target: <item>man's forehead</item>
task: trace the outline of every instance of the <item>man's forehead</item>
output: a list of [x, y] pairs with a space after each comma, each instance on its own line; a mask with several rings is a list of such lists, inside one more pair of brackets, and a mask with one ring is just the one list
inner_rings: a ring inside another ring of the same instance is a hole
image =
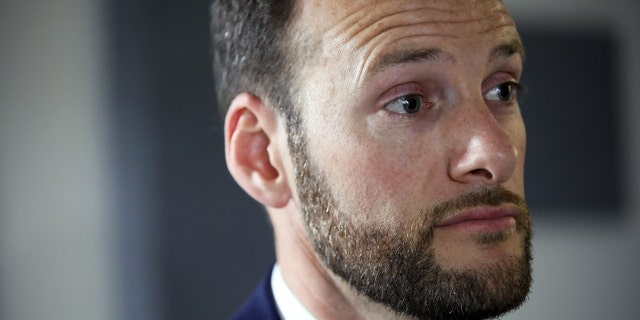
[[[315, 40], [315, 53], [323, 52], [329, 56], [352, 56], [351, 64], [359, 65], [357, 78], [361, 81], [368, 68], [379, 69], [399, 59], [406, 60], [408, 55], [411, 60], [417, 53], [421, 57], [448, 57], [447, 53], [431, 44], [433, 38], [473, 38], [481, 35], [488, 49], [497, 45], [504, 47], [505, 43], [515, 43], [519, 41], [514, 24], [501, 0], [306, 0], [300, 0], [296, 20], [306, 35]], [[523, 50], [516, 50], [520, 55]], [[498, 44], [493, 41], [503, 42]]]
[[393, 15], [418, 11], [423, 14], [430, 13], [433, 21], [442, 21], [447, 20], [465, 22], [471, 22], [496, 12], [506, 12], [502, 0], [298, 0], [298, 14], [304, 24], [317, 25], [335, 25], [337, 21], [343, 24], [349, 22], [357, 24], [365, 23], [379, 15]]
[[376, 45], [379, 40], [385, 38], [395, 40], [415, 38], [417, 36], [434, 36], [460, 38], [488, 33], [503, 27], [511, 27], [515, 26], [501, 0], [351, 0], [299, 0], [294, 20], [298, 34], [305, 34], [305, 37], [315, 43], [323, 43], [322, 49], [336, 49], [357, 50]]

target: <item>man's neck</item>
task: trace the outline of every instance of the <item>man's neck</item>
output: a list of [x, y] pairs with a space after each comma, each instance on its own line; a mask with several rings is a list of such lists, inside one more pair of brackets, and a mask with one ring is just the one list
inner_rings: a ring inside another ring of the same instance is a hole
[[319, 260], [305, 231], [303, 225], [290, 222], [291, 212], [270, 212], [275, 236], [277, 261], [285, 283], [301, 304], [317, 319], [410, 319], [401, 316], [389, 308], [374, 302], [354, 290], [350, 285], [327, 269]]
[[276, 304], [281, 318], [284, 320], [316, 320], [311, 314], [302, 304], [293, 293], [288, 286], [285, 281], [278, 263], [276, 263], [273, 268], [271, 275], [271, 286]]

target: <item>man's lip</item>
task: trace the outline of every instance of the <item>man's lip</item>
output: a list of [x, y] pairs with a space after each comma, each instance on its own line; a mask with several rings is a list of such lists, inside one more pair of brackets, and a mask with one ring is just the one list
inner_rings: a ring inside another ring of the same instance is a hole
[[458, 225], [466, 225], [464, 224], [475, 225], [492, 224], [496, 227], [507, 227], [516, 222], [516, 218], [519, 214], [517, 207], [508, 205], [494, 207], [490, 206], [473, 208], [463, 210], [450, 217], [444, 219], [434, 225], [438, 228], [452, 227]]

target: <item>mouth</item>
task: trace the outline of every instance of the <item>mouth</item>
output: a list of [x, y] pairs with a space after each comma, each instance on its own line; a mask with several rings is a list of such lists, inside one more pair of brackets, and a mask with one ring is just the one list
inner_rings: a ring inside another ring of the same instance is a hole
[[520, 212], [516, 206], [510, 205], [503, 205], [499, 206], [489, 206], [472, 208], [461, 211], [450, 217], [444, 219], [440, 221], [435, 225], [436, 229], [443, 230], [452, 230], [474, 233], [482, 233], [506, 231], [515, 229], [517, 225], [517, 218]]

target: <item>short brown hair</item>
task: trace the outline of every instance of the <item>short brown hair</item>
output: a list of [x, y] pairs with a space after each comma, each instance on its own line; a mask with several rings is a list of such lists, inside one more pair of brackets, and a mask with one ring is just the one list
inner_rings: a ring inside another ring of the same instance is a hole
[[211, 26], [214, 78], [220, 114], [224, 117], [234, 97], [243, 92], [248, 92], [268, 101], [271, 106], [286, 114], [289, 110], [293, 74], [289, 48], [288, 26], [292, 19], [296, 0], [214, 0], [211, 6]]

